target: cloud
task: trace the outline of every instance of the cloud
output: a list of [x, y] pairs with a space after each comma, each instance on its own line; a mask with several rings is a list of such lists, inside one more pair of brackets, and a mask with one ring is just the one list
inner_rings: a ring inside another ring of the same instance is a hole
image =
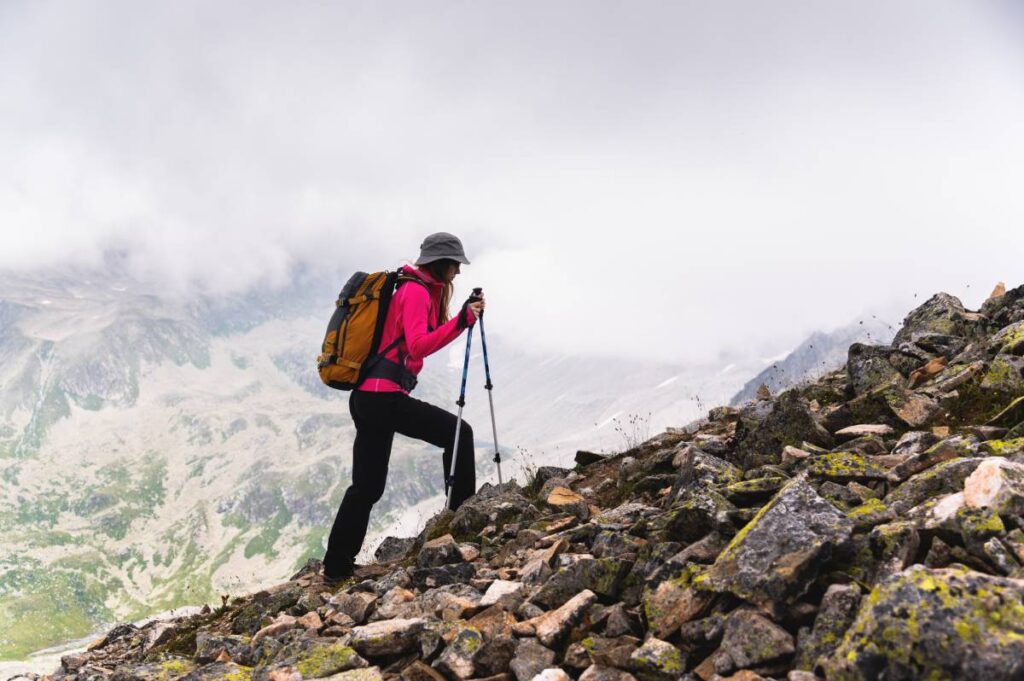
[[354, 261], [378, 268], [414, 258], [423, 235], [440, 229], [461, 235], [473, 261], [458, 282], [487, 287], [492, 327], [535, 347], [682, 360], [765, 346], [769, 355], [813, 329], [843, 324], [872, 306], [913, 304], [913, 295], [948, 289], [975, 305], [999, 278], [1013, 286], [1023, 245], [1024, 201], [1018, 187], [1024, 164], [1024, 52], [1019, 11], [1010, 3], [616, 3], [181, 3], [170, 4], [22, 2], [0, 8], [0, 148], [0, 267], [30, 267], [74, 260], [96, 262], [108, 248], [128, 251], [135, 270], [165, 279], [172, 287], [231, 292], [258, 283], [282, 284], [296, 262], [325, 267]]

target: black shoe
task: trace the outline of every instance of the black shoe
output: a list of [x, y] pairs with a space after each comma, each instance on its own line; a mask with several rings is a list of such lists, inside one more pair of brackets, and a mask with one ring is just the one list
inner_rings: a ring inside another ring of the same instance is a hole
[[323, 582], [328, 585], [335, 585], [340, 583], [351, 577], [353, 575], [355, 566], [353, 563], [345, 564], [338, 573], [333, 573], [329, 574], [325, 571], [323, 574]]

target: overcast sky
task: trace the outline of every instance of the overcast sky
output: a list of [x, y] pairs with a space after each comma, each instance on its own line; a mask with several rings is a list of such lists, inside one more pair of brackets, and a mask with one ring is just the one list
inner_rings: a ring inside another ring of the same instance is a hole
[[1020, 3], [951, 0], [827, 2], [550, 2], [58, 2], [0, 2], [0, 268], [94, 260], [107, 248], [127, 249], [137, 270], [185, 289], [237, 290], [259, 282], [282, 283], [296, 263], [384, 268], [415, 257], [424, 234], [445, 229], [462, 237], [471, 260], [457, 283], [486, 287], [491, 327], [535, 347], [675, 360], [708, 359], [724, 348], [779, 347], [878, 309], [907, 309], [919, 297], [945, 289], [977, 307], [996, 281], [1024, 284], [1024, 15]]

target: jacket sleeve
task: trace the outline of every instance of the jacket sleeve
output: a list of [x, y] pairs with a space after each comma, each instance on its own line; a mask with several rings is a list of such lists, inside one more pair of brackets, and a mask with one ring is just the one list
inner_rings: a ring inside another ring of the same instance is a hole
[[[436, 352], [451, 342], [461, 334], [462, 329], [459, 328], [457, 315], [433, 331], [428, 331], [428, 317], [430, 305], [430, 293], [419, 285], [405, 285], [407, 290], [402, 312], [402, 326], [409, 357], [413, 359], [421, 359]], [[467, 325], [472, 326], [476, 320], [475, 314], [466, 308]]]

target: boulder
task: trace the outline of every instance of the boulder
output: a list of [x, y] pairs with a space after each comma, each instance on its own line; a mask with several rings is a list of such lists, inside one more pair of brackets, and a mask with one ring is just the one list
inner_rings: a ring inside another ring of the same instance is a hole
[[932, 678], [1007, 681], [1024, 677], [1024, 581], [991, 576], [962, 568], [929, 569], [921, 566], [914, 566], [878, 584], [863, 602], [856, 619], [835, 654], [826, 660], [824, 667], [830, 681], [865, 681], [882, 678], [903, 679]]
[[967, 311], [959, 299], [946, 293], [938, 293], [911, 312], [905, 319], [902, 327], [895, 335], [892, 345], [898, 347], [905, 343], [912, 343], [922, 347], [938, 349], [941, 344], [950, 344], [949, 338], [964, 339], [960, 347], [966, 345], [966, 341], [983, 337], [986, 331], [985, 318], [982, 314]]
[[828, 560], [834, 548], [844, 543], [852, 532], [853, 524], [844, 514], [818, 495], [806, 481], [798, 478], [782, 489], [730, 543], [700, 581], [714, 590], [730, 592], [743, 599], [756, 604], [771, 605], [790, 602], [801, 595], [815, 577], [822, 563]]
[[846, 366], [849, 382], [853, 389], [855, 395], [863, 395], [885, 385], [890, 385], [904, 378], [888, 359], [897, 351], [889, 347], [855, 343], [849, 347]]
[[817, 422], [808, 405], [795, 391], [788, 391], [772, 402], [772, 410], [759, 422], [752, 426], [741, 418], [737, 425], [735, 438], [738, 461], [745, 470], [768, 464], [780, 463], [782, 449], [787, 445], [801, 446], [804, 441], [827, 448], [833, 445], [832, 435]]

